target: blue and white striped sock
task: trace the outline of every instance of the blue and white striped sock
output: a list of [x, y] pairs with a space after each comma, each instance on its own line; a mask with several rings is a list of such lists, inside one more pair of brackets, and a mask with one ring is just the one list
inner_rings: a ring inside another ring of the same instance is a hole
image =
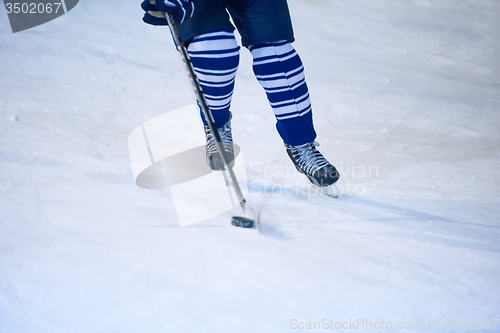
[[[201, 35], [193, 39], [188, 47], [188, 51], [190, 58], [215, 121], [218, 128], [222, 127], [228, 120], [231, 116], [230, 108], [237, 68], [239, 64], [239, 47], [232, 31], [218, 31]], [[207, 124], [202, 113], [201, 116], [206, 126]]]
[[305, 80], [303, 64], [298, 54], [288, 41], [250, 46], [249, 48], [253, 57], [253, 69], [257, 79], [265, 90], [270, 104], [277, 120], [277, 128], [280, 135], [287, 144], [296, 146], [313, 141], [316, 137], [312, 121], [312, 109], [307, 85]]

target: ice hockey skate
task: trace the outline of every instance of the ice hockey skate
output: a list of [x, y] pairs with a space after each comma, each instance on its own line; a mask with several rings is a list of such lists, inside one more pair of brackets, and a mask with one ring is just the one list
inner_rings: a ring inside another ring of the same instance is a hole
[[334, 197], [338, 197], [338, 190], [335, 184], [339, 178], [339, 174], [336, 168], [324, 158], [324, 156], [315, 148], [320, 145], [316, 142], [312, 142], [297, 146], [292, 146], [285, 143], [286, 150], [290, 158], [299, 172], [305, 175], [312, 184], [319, 187], [322, 193]]
[[[206, 144], [206, 156], [207, 162], [211, 169], [215, 171], [219, 171], [224, 170], [224, 163], [219, 153], [217, 148], [217, 144], [214, 136], [210, 130], [207, 126], [205, 126]], [[234, 152], [232, 136], [231, 125], [231, 120], [230, 118], [222, 128], [218, 128], [218, 132], [224, 147], [226, 155], [226, 160], [232, 168], [234, 164]]]

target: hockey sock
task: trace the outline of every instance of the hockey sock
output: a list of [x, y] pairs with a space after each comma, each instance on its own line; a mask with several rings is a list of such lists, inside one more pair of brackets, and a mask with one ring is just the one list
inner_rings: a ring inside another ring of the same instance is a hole
[[[232, 31], [218, 31], [201, 35], [193, 39], [188, 48], [188, 52], [192, 63], [197, 75], [208, 104], [218, 128], [221, 128], [231, 118], [230, 105], [233, 92], [236, 73], [239, 62], [239, 48]], [[203, 114], [201, 114], [204, 123], [207, 127]]]
[[301, 145], [313, 141], [316, 137], [312, 120], [312, 109], [307, 86], [305, 79], [303, 64], [298, 54], [288, 41], [250, 46], [249, 48], [253, 57], [253, 69], [257, 79], [265, 90], [268, 99], [277, 120], [276, 126], [279, 133], [285, 143], [294, 146]]

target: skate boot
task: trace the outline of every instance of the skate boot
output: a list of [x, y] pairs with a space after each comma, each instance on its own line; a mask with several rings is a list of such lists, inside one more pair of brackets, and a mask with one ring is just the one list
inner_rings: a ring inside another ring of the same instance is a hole
[[318, 186], [324, 194], [334, 197], [338, 197], [338, 190], [335, 184], [339, 178], [339, 174], [336, 168], [325, 159], [324, 157], [316, 148], [319, 144], [315, 142], [312, 142], [297, 146], [292, 146], [285, 143], [286, 150], [290, 158], [298, 171], [306, 176], [312, 184]]
[[[217, 148], [217, 144], [214, 136], [209, 128], [205, 125], [206, 143], [206, 158], [208, 164], [212, 170], [217, 171], [224, 170], [224, 164], [222, 159], [219, 153]], [[222, 143], [226, 153], [226, 160], [232, 168], [234, 164], [234, 151], [232, 138], [231, 125], [231, 120], [230, 118], [223, 127], [218, 129], [218, 132]]]

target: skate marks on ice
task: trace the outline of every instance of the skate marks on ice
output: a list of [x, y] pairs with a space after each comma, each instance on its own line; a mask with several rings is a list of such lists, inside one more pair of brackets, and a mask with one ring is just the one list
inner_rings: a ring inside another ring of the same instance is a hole
[[[331, 263], [337, 279], [342, 280], [342, 276], [360, 282], [369, 289], [367, 293], [375, 293], [386, 285], [402, 278], [418, 281], [431, 277], [435, 284], [439, 290], [478, 290], [473, 281], [477, 278], [466, 273], [457, 275], [457, 263], [448, 261], [450, 257], [458, 256], [464, 259], [461, 265], [467, 266], [473, 271], [477, 265], [488, 265], [495, 268], [495, 261], [500, 251], [500, 227], [497, 222], [483, 216], [498, 216], [500, 212], [492, 203], [476, 201], [431, 201], [411, 200], [387, 197], [376, 197], [372, 194], [361, 196], [342, 196], [336, 200], [319, 196], [307, 200], [271, 193], [263, 201], [267, 204], [262, 210], [264, 219], [280, 232], [287, 242], [293, 242], [296, 249], [314, 249], [315, 253], [321, 253], [323, 260]], [[493, 284], [495, 279], [493, 269], [480, 276]], [[479, 262], [475, 259], [478, 255], [482, 255]], [[440, 267], [453, 267], [450, 271]]]
[[[476, 131], [455, 127], [447, 133], [416, 128], [407, 125], [398, 121], [390, 123], [360, 122], [348, 122], [337, 125], [337, 136], [342, 139], [342, 149], [335, 149], [336, 156], [335, 160], [341, 176], [351, 176], [351, 182], [356, 183], [355, 174], [359, 167], [367, 168], [372, 167], [377, 168], [376, 179], [382, 179], [390, 178], [392, 174], [414, 163], [441, 163], [446, 164], [494, 158], [496, 154], [500, 154], [500, 140], [484, 136]], [[324, 146], [335, 146], [335, 141], [330, 143], [325, 140]], [[356, 182], [376, 180], [364, 177]], [[453, 126], [450, 124], [441, 124], [441, 126]]]
[[[471, 229], [464, 234], [472, 234], [476, 232], [493, 233], [500, 233], [500, 224], [495, 220], [488, 217], [500, 215], [500, 208], [490, 202], [465, 200], [418, 200], [403, 198], [379, 196], [371, 193], [363, 196], [351, 196], [347, 199], [348, 205], [346, 213], [367, 221], [392, 225], [407, 229], [415, 229], [425, 233], [433, 228], [441, 230], [444, 239], [453, 239], [452, 233], [453, 229]], [[461, 240], [468, 239], [461, 236]]]
[[[261, 211], [262, 235], [271, 241], [275, 241], [289, 251], [293, 249], [295, 262], [289, 264], [298, 267], [306, 267], [311, 265], [311, 261], [320, 266], [329, 267], [321, 278], [335, 280], [337, 288], [347, 288], [354, 284], [367, 293], [375, 293], [392, 279], [393, 271], [393, 252], [371, 232], [361, 227], [368, 222], [351, 217], [346, 211], [348, 197], [344, 195], [337, 199], [321, 195], [307, 197], [307, 195], [297, 196], [280, 194], [277, 190], [279, 186], [274, 185], [274, 193], [267, 186], [268, 192], [264, 194], [254, 195], [256, 184], [249, 187], [250, 192], [249, 196], [252, 201], [257, 203], [260, 197], [259, 207]], [[303, 258], [307, 258], [308, 264], [302, 263]]]
[[304, 177], [302, 185], [291, 185], [271, 184], [258, 181], [248, 181], [249, 198], [259, 206], [261, 213], [261, 234], [272, 238], [283, 239], [290, 239], [287, 230], [295, 228], [304, 221], [328, 218], [331, 212], [339, 213], [334, 207], [342, 207], [343, 203], [337, 202], [338, 198], [330, 197], [322, 193], [320, 189], [314, 186], [306, 184], [307, 180]]
[[[487, 241], [495, 234], [500, 238], [500, 225], [487, 217], [500, 215], [500, 211], [487, 202], [456, 200], [416, 200], [376, 196], [372, 193], [361, 195], [342, 195], [337, 199], [318, 194], [314, 195], [292, 193], [279, 185], [267, 185], [251, 181], [249, 188], [250, 194], [255, 202], [260, 195], [263, 225], [269, 228], [268, 235], [277, 238], [287, 239], [297, 232], [303, 230], [370, 235], [370, 229], [389, 227], [390, 231], [383, 232], [384, 236], [392, 238], [406, 238], [454, 247], [495, 252], [500, 252], [500, 245]], [[369, 223], [370, 228], [356, 231], [356, 228], [345, 228], [345, 223], [361, 223]], [[466, 238], [462, 235], [472, 235]], [[304, 185], [303, 190], [308, 189]], [[258, 196], [253, 195], [257, 192]]]

